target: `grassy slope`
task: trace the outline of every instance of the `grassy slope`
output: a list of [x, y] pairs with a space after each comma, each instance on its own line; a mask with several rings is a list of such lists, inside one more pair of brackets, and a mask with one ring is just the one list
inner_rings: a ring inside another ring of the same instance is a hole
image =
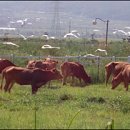
[[130, 97], [129, 92], [125, 92], [125, 91], [121, 84], [118, 88], [113, 91], [110, 85], [107, 88], [104, 84], [92, 85], [86, 86], [85, 88], [65, 86], [61, 86], [61, 83], [55, 83], [49, 88], [41, 88], [35, 96], [32, 96], [30, 87], [20, 87], [19, 85], [15, 85], [12, 89], [12, 94], [1, 92], [0, 99], [0, 118], [1, 116], [0, 123], [0, 128], [35, 128], [35, 102], [36, 100], [37, 112], [37, 122], [36, 127], [39, 128], [68, 128], [69, 124], [76, 113], [81, 110], [75, 118], [70, 126], [70, 128], [78, 129], [79, 128], [91, 129], [98, 128], [102, 129], [106, 127], [107, 122], [113, 118], [115, 123], [114, 124], [114, 128], [130, 128], [129, 122], [130, 118], [130, 106], [129, 99]]

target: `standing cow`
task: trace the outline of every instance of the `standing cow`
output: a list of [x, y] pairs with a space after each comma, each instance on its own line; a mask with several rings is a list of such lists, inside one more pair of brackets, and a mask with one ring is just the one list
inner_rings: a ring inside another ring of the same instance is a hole
[[130, 63], [126, 62], [112, 62], [108, 63], [106, 66], [105, 64], [106, 76], [106, 86], [111, 75], [112, 73], [113, 77], [115, 77], [119, 74], [122, 69], [124, 69], [124, 67]]
[[37, 92], [38, 88], [39, 88], [43, 85], [44, 85], [49, 81], [53, 80], [57, 80], [62, 79], [62, 76], [59, 71], [55, 69], [49, 70], [44, 70], [37, 68], [33, 69], [29, 69], [20, 67], [8, 67], [10, 68], [3, 70], [2, 75], [1, 89], [2, 89], [3, 83], [3, 81], [4, 77], [6, 82], [4, 88], [5, 91], [9, 91], [9, 93], [14, 83], [16, 83], [22, 85], [31, 85], [32, 89], [32, 94], [35, 94]]
[[115, 89], [122, 81], [124, 84], [124, 88], [125, 86], [126, 91], [128, 91], [128, 86], [130, 82], [130, 65], [126, 65], [122, 71], [120, 71], [120, 72], [117, 76], [113, 78], [112, 83], [112, 89]]
[[75, 62], [63, 62], [65, 63], [61, 64], [61, 70], [63, 77], [63, 82], [62, 82], [64, 86], [66, 83], [67, 76], [68, 78], [70, 76], [78, 78], [80, 81], [81, 84], [81, 78], [86, 84], [91, 83], [91, 77], [89, 76], [88, 75], [85, 71], [83, 65], [79, 64], [81, 63]]

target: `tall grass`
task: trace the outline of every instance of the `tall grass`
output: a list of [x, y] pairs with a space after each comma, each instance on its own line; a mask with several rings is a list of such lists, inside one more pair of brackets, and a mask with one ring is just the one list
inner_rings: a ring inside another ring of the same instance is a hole
[[[92, 85], [87, 86], [83, 88], [78, 87], [72, 87], [68, 85], [63, 86], [59, 83], [55, 82], [55, 86], [51, 86], [51, 88], [40, 88], [38, 92], [35, 97], [31, 94], [31, 90], [30, 86], [23, 86], [15, 85], [12, 89], [11, 94], [1, 92], [0, 99], [0, 128], [3, 129], [12, 129], [10, 128], [17, 129], [19, 128], [24, 129], [34, 129], [35, 127], [38, 129], [64, 129], [68, 128], [73, 129], [105, 129], [108, 122], [112, 119], [114, 120], [114, 128], [116, 129], [120, 128], [125, 129], [129, 128], [130, 112], [129, 96], [129, 92], [126, 93], [124, 89], [121, 84], [116, 90], [111, 90], [111, 86], [106, 87], [104, 84]], [[37, 111], [36, 111], [35, 104], [36, 102]], [[36, 116], [35, 113], [36, 112]]]

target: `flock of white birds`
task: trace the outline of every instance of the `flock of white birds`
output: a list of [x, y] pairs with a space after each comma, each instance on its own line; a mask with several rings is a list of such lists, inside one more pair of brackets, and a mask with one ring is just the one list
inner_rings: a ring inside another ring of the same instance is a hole
[[[21, 27], [25, 26], [27, 24], [33, 25], [32, 24], [31, 22], [28, 22], [29, 18], [25, 18], [25, 19], [13, 21], [10, 21], [8, 27], [0, 27], [0, 31], [1, 30], [16, 31], [18, 29], [11, 27], [11, 24], [13, 24], [17, 23], [21, 25]], [[125, 27], [124, 30], [118, 29], [113, 29], [113, 35], [119, 35], [117, 34], [124, 36], [130, 36], [130, 27]], [[80, 37], [80, 33], [76, 30], [72, 30], [72, 31], [64, 35], [63, 38], [75, 38], [79, 39]], [[60, 49], [60, 47], [53, 47], [50, 45], [44, 45], [40, 48], [45, 49]], [[51, 39], [55, 39], [55, 37], [54, 36], [50, 37], [48, 36], [50, 35], [45, 34], [40, 37], [43, 38], [47, 40]], [[32, 38], [35, 36], [33, 35], [28, 36], [28, 37], [23, 35], [19, 33], [18, 34], [19, 36], [23, 38], [23, 40], [27, 40], [28, 38]], [[99, 53], [97, 54], [101, 53], [105, 55], [107, 55], [107, 51], [106, 50], [98, 49], [94, 51]], [[3, 44], [10, 45], [17, 47], [18, 47], [20, 46], [16, 44], [11, 42], [3, 42]], [[102, 30], [96, 29], [93, 30], [94, 33], [99, 32]], [[88, 55], [84, 55], [87, 56], [96, 56], [92, 54], [86, 54]], [[39, 21], [40, 19], [41, 18], [36, 18], [36, 21]], [[128, 31], [123, 31], [126, 30]]]

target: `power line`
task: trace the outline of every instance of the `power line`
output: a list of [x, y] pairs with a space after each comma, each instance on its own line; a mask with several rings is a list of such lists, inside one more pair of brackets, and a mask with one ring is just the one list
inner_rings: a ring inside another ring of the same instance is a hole
[[51, 33], [52, 35], [58, 38], [61, 36], [61, 32], [60, 23], [59, 10], [59, 1], [55, 1], [54, 4], [54, 14], [52, 22]]

